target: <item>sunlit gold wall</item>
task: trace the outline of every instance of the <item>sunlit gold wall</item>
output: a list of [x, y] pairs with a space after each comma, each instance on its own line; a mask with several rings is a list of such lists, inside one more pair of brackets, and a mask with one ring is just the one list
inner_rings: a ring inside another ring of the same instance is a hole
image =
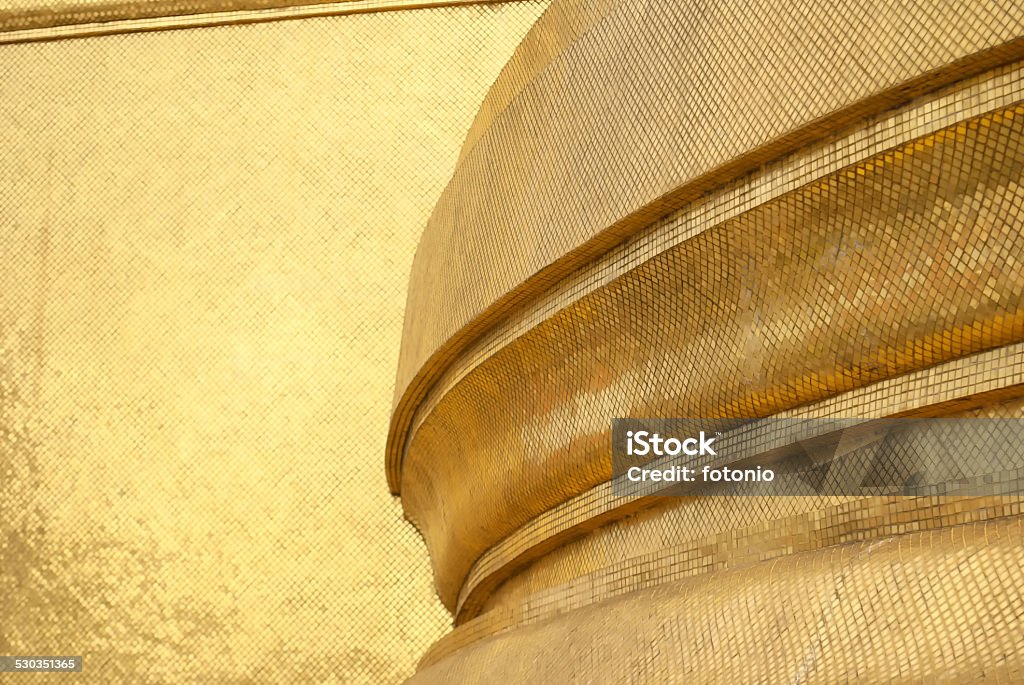
[[544, 3], [519, 3], [403, 11], [0, 46], [0, 598], [0, 654], [85, 654], [84, 683], [236, 682], [383, 683], [400, 681], [451, 621], [433, 591], [424, 545], [387, 493], [382, 463], [410, 262], [419, 234], [450, 173], [480, 100]]

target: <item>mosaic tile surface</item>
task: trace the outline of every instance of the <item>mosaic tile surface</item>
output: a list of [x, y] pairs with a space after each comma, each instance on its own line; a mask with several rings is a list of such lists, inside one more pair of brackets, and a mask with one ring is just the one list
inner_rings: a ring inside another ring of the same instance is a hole
[[[542, 7], [541, 3], [420, 10], [0, 46], [0, 654], [75, 653], [86, 657], [81, 683], [396, 683], [407, 677], [428, 645], [448, 629], [451, 619], [434, 596], [424, 544], [388, 493], [381, 466], [410, 264], [419, 234], [451, 171], [478, 104]], [[26, 680], [55, 682], [63, 676], [18, 676]]]

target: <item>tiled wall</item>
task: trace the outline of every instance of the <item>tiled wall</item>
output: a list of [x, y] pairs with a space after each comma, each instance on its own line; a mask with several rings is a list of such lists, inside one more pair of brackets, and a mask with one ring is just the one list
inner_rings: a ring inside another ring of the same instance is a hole
[[0, 45], [0, 598], [0, 654], [84, 654], [83, 683], [394, 683], [406, 678], [430, 643], [450, 628], [451, 618], [434, 596], [425, 546], [386, 489], [383, 454], [411, 261], [419, 235], [452, 169], [481, 99], [544, 4], [525, 2], [366, 14]]

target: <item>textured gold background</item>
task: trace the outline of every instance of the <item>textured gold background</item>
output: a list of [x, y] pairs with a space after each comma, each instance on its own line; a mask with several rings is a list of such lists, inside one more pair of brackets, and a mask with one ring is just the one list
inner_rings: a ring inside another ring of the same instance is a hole
[[415, 245], [484, 93], [544, 3], [527, 3], [387, 13], [0, 46], [0, 654], [85, 654], [84, 682], [308, 682], [385, 683], [400, 680], [451, 621], [433, 593], [424, 545], [387, 494], [382, 459], [410, 264]]

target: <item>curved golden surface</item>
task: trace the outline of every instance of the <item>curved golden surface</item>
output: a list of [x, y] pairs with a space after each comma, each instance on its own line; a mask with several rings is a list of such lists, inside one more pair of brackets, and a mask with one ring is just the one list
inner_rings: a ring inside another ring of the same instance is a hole
[[[484, 612], [513, 607], [535, 593], [557, 588], [596, 569], [628, 565], [639, 555], [669, 562], [676, 574], [690, 575], [778, 553], [778, 544], [766, 544], [766, 538], [782, 541], [791, 548], [799, 538], [801, 550], [832, 544], [938, 525], [939, 518], [907, 499], [892, 498], [900, 512], [886, 517], [885, 498], [793, 497], [731, 500], [727, 498], [645, 498], [639, 501], [615, 496], [608, 481], [541, 514], [493, 546], [475, 562], [460, 592], [455, 617], [458, 625]], [[1024, 416], [1024, 343], [963, 358], [898, 378], [886, 380], [782, 415], [805, 418], [856, 414], [862, 417], [903, 416]], [[989, 500], [958, 503], [955, 514], [985, 517], [1003, 509], [991, 509]], [[836, 534], [819, 531], [825, 519], [848, 527]], [[859, 517], [856, 511], [873, 508], [873, 516]], [[868, 519], [886, 522], [875, 529]], [[839, 506], [839, 516], [826, 512]]]
[[[579, 0], [548, 11], [527, 39], [535, 45], [565, 33], [570, 42], [539, 69], [532, 79], [506, 74], [496, 87], [454, 175], [430, 219], [414, 262], [387, 454], [388, 484], [397, 493], [403, 460], [411, 451], [413, 414], [440, 375], [473, 340], [519, 304], [537, 296], [572, 271], [670, 211], [774, 158], [922, 93], [1024, 55], [1024, 10], [1013, 0], [936, 3], [928, 1], [841, 0], [824, 11], [812, 2], [761, 0], [749, 3], [615, 3], [610, 9], [585, 15], [589, 26], [563, 27], [588, 4]], [[535, 54], [556, 53], [537, 47]]]
[[[563, 0], [549, 8], [502, 72], [469, 132], [455, 173], [431, 216], [414, 260], [387, 452], [388, 482], [428, 544], [438, 593], [458, 626], [422, 659], [416, 682], [536, 682], [760, 682], [925, 681], [946, 672], [959, 681], [1024, 675], [1020, 653], [1021, 497], [861, 497], [624, 498], [611, 490], [611, 420], [615, 417], [752, 417], [1024, 416], [1024, 9], [1001, 0], [953, 3], [841, 0], [826, 7], [811, 2], [675, 3]], [[985, 597], [1002, 591], [1014, 597], [990, 603]]]
[[1024, 339], [1024, 268], [1005, 268], [1024, 253], [1019, 207], [1024, 203], [1024, 104], [984, 114], [873, 155], [780, 194], [742, 193], [732, 199], [734, 215], [718, 222], [709, 206], [697, 217], [673, 216], [652, 229], [663, 245], [639, 243], [614, 279], [563, 303], [551, 316], [494, 350], [435, 401], [412, 434], [403, 472], [403, 505], [428, 542], [441, 599], [451, 608], [472, 563], [486, 550], [542, 512], [610, 478], [610, 418], [614, 416], [766, 416], [943, 362]]
[[673, 581], [537, 620], [464, 647], [457, 654], [426, 667], [409, 681], [412, 685], [454, 682], [762, 683], [917, 682], [1020, 682], [1024, 675], [1024, 600], [1018, 589], [1024, 586], [1024, 520], [1017, 516], [794, 554], [742, 568]]
[[[940, 502], [901, 497], [799, 498], [786, 497], [739, 503], [713, 498], [698, 500], [665, 499], [663, 507], [649, 511], [642, 518], [621, 521], [563, 548], [515, 578], [490, 598], [485, 612], [439, 640], [420, 661], [421, 670], [480, 640], [614, 597], [684, 579], [741, 568], [793, 554], [864, 541], [878, 541], [912, 532], [935, 531], [955, 525], [992, 521], [1021, 514], [1021, 499], [1014, 497], [947, 498]], [[677, 545], [667, 544], [689, 525], [703, 534]], [[554, 574], [566, 575], [564, 582], [551, 582]]]
[[[811, 495], [807, 496], [743, 498], [702, 497], [667, 497], [638, 514], [613, 521], [541, 555], [487, 595], [482, 611], [512, 610], [522, 622], [566, 610], [566, 605], [581, 606], [615, 595], [677, 579], [741, 567], [794, 553], [854, 542], [878, 540], [912, 531], [925, 531], [1019, 514], [1024, 500], [1015, 496], [921, 497]], [[1016, 399], [992, 403], [971, 411], [946, 414], [962, 418], [1024, 418], [1024, 387], [1018, 386]]]

